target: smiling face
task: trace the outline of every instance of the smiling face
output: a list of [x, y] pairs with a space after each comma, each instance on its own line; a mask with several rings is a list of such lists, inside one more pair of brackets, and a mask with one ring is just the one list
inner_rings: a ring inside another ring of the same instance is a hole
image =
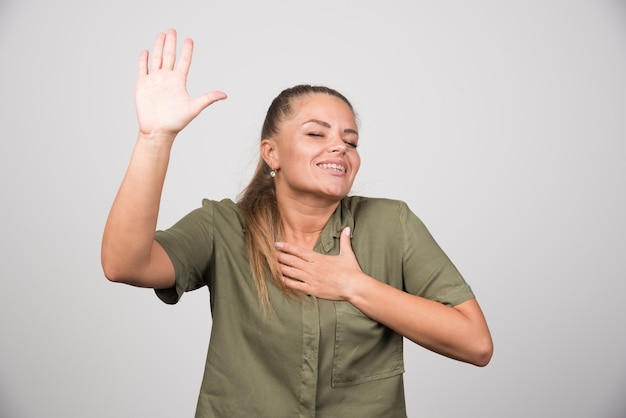
[[351, 188], [360, 165], [360, 158], [356, 148], [358, 141], [358, 133], [354, 113], [344, 101], [337, 97], [322, 93], [313, 93], [292, 99], [292, 112], [280, 121], [277, 133], [270, 138], [264, 139], [261, 144], [261, 153], [267, 164], [278, 173], [275, 178], [277, 196], [285, 195], [295, 199], [307, 199], [312, 198], [337, 201], [346, 196]]

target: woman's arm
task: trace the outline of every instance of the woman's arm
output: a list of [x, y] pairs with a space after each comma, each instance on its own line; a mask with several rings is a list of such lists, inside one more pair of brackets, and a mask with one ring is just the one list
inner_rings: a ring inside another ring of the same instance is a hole
[[127, 171], [110, 211], [104, 230], [101, 251], [102, 264], [105, 275], [109, 280], [145, 287], [162, 288], [171, 287], [174, 283], [174, 269], [169, 258], [161, 246], [154, 239], [162, 191], [173, 142], [179, 132], [205, 108], [216, 101], [226, 98], [224, 93], [215, 91], [193, 99], [187, 94], [186, 83], [193, 51], [193, 42], [189, 39], [185, 40], [179, 61], [176, 66], [176, 32], [171, 28], [166, 34], [160, 33], [156, 39], [149, 69], [148, 63], [149, 51], [143, 51], [139, 60], [136, 90], [136, 104], [139, 132]]
[[401, 291], [361, 273], [363, 277], [359, 278], [358, 284], [348, 296], [347, 300], [369, 317], [383, 324], [416, 343], [442, 355], [479, 366], [488, 365], [493, 352], [493, 344], [488, 327], [478, 302], [473, 298], [453, 307]]
[[485, 366], [490, 361], [493, 351], [493, 344], [487, 324], [476, 299], [471, 299], [456, 306], [452, 307], [402, 291], [379, 281], [363, 273], [351, 248], [349, 228], [345, 228], [341, 235], [340, 242], [340, 252], [338, 256], [326, 256], [285, 243], [277, 243], [277, 257], [288, 287], [325, 299], [348, 301], [370, 318], [386, 326], [416, 343], [433, 351], [452, 358], [480, 366]]

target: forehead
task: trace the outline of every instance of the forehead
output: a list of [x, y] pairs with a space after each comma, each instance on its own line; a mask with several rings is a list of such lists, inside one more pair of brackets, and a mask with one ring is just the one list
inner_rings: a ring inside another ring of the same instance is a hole
[[355, 124], [355, 116], [351, 108], [345, 101], [338, 97], [323, 93], [314, 93], [298, 97], [293, 99], [291, 103], [291, 114], [284, 119], [289, 120], [297, 120], [314, 117], [314, 118], [324, 120], [330, 123], [333, 121], [339, 121], [346, 123]]

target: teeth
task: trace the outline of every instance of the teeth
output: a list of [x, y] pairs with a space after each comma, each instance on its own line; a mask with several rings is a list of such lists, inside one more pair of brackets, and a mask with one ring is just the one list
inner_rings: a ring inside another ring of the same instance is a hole
[[343, 165], [335, 164], [320, 164], [321, 167], [325, 169], [329, 169], [338, 170], [342, 172], [345, 172], [345, 167], [341, 166]]

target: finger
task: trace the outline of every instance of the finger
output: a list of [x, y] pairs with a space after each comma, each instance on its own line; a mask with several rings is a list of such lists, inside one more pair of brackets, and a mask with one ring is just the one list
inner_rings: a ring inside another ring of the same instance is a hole
[[148, 61], [149, 51], [145, 50], [141, 52], [138, 64], [138, 76], [143, 76], [148, 74]]
[[283, 277], [283, 282], [287, 288], [298, 291], [305, 292], [305, 289], [309, 289], [309, 285], [305, 283], [298, 280], [291, 279], [287, 277]]
[[342, 232], [340, 236], [340, 254], [348, 253], [352, 253], [351, 242], [350, 232], [351, 233], [350, 227], [347, 227], [342, 230]]
[[191, 65], [193, 50], [194, 45], [192, 39], [185, 39], [177, 67], [177, 70], [185, 74], [185, 78], [187, 77]]
[[203, 110], [210, 105], [218, 101], [223, 100], [227, 98], [226, 94], [220, 91], [214, 91], [205, 94], [199, 97], [192, 100], [191, 103], [192, 111], [197, 115]]
[[177, 37], [175, 29], [168, 29], [165, 39], [163, 51], [162, 68], [170, 70], [174, 69], [174, 65], [176, 58], [176, 43]]
[[290, 254], [303, 260], [308, 261], [308, 256], [307, 258], [306, 252], [303, 248], [283, 242], [276, 242], [275, 245], [278, 250], [286, 254]]
[[277, 260], [280, 265], [293, 268], [298, 268], [302, 267], [303, 260], [296, 256], [285, 252], [277, 251], [276, 256]]
[[301, 276], [299, 270], [283, 264], [280, 264], [280, 271], [284, 278], [288, 278], [292, 280], [304, 281]]
[[165, 33], [159, 33], [156, 39], [153, 47], [153, 51], [151, 65], [151, 69], [154, 70], [161, 69], [162, 65], [162, 60], [163, 48], [165, 40]]

